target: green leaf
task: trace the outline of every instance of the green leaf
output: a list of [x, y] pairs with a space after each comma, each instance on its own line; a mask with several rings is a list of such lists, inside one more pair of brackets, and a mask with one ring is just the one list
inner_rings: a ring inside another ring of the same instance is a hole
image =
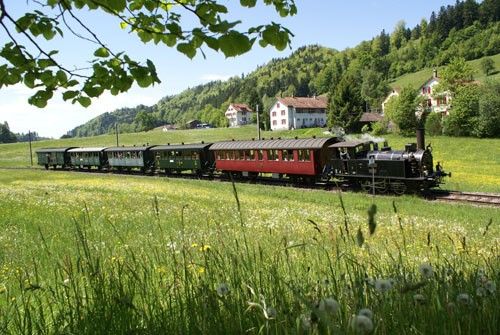
[[58, 70], [56, 74], [56, 77], [58, 81], [61, 85], [65, 85], [67, 83], [68, 79], [66, 73], [62, 70]]
[[249, 51], [252, 47], [252, 43], [247, 36], [235, 31], [231, 31], [227, 34], [222, 36], [218, 39], [219, 43], [220, 50], [223, 52], [226, 57], [231, 57], [235, 56], [240, 55]]
[[219, 49], [219, 41], [215, 38], [207, 36], [206, 36], [204, 37], [203, 38], [204, 42], [208, 45], [207, 46], [216, 51], [220, 50]]
[[86, 108], [86, 107], [90, 106], [91, 102], [91, 99], [87, 97], [83, 96], [80, 96], [80, 97], [76, 99], [79, 104], [80, 102], [80, 105]]
[[100, 57], [104, 58], [109, 57], [109, 52], [106, 48], [102, 47], [100, 47], [94, 52], [94, 56], [99, 57]]
[[35, 74], [31, 72], [29, 72], [25, 74], [24, 79], [24, 83], [27, 87], [32, 88], [36, 87], [35, 86], [34, 81], [35, 83], [36, 78]]
[[196, 50], [191, 43], [181, 43], [177, 45], [177, 50], [182, 53], [183, 53], [189, 57], [191, 60], [196, 54]]
[[126, 29], [128, 27], [128, 23], [126, 22], [122, 22], [124, 21], [120, 22], [120, 28], [122, 29]]
[[64, 101], [70, 100], [71, 99], [77, 96], [80, 93], [77, 91], [65, 91], [62, 95]]
[[167, 46], [172, 47], [176, 44], [177, 40], [176, 36], [172, 34], [167, 34], [162, 37], [163, 43], [165, 43]]
[[256, 0], [240, 0], [240, 4], [244, 7], [246, 7], [250, 8], [255, 6], [256, 4]]
[[126, 7], [126, 0], [109, 0], [107, 1], [106, 1], [109, 8], [118, 12], [122, 12]]

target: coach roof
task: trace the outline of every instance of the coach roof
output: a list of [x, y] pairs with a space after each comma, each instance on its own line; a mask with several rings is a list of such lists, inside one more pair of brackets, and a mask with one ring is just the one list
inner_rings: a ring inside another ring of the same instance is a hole
[[261, 140], [239, 141], [230, 141], [214, 143], [210, 148], [210, 150], [240, 150], [263, 149], [318, 149], [323, 148], [326, 144], [330, 144], [336, 140], [336, 138], [310, 138], [306, 139], [283, 139]]
[[68, 152], [72, 153], [73, 152], [101, 152], [107, 148], [108, 147], [86, 147], [84, 148], [76, 148], [68, 150]]
[[136, 151], [145, 151], [155, 146], [124, 146], [122, 147], [110, 147], [105, 149], [104, 151], [107, 152], [117, 152]]
[[74, 147], [66, 147], [62, 148], [43, 148], [36, 150], [36, 153], [43, 153], [60, 152], [65, 152], [71, 149], [76, 148]]
[[186, 150], [197, 150], [204, 149], [211, 145], [213, 143], [193, 143], [191, 144], [178, 144], [160, 145], [156, 146], [150, 150], [153, 151], [164, 151], [175, 150], [179, 151]]

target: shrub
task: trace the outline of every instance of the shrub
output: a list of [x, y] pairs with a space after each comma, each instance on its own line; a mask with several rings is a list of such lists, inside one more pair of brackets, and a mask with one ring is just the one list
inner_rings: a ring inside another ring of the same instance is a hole
[[437, 113], [431, 113], [427, 116], [426, 120], [425, 125], [426, 132], [430, 135], [434, 136], [438, 135], [442, 135], [443, 128], [442, 127], [442, 119], [441, 114]]
[[375, 135], [380, 135], [387, 134], [388, 128], [388, 119], [384, 118], [383, 119], [373, 124], [372, 130], [372, 134]]

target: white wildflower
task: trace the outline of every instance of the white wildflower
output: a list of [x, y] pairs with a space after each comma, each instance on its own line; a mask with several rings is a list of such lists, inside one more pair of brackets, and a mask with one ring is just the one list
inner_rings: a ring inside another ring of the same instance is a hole
[[352, 318], [351, 323], [351, 327], [356, 333], [361, 334], [365, 334], [370, 333], [373, 329], [373, 323], [371, 319], [363, 315], [357, 315]]
[[373, 317], [373, 312], [371, 310], [367, 308], [365, 308], [361, 309], [358, 313], [358, 315], [368, 317], [366, 318], [372, 319]]
[[266, 319], [275, 319], [277, 315], [277, 312], [275, 308], [270, 306], [264, 310], [264, 315]]
[[220, 283], [216, 290], [218, 295], [221, 297], [228, 295], [230, 292], [229, 285], [226, 283]]
[[70, 280], [71, 279], [67, 278], [63, 280], [63, 284], [66, 286], [68, 286], [70, 282]]
[[459, 304], [463, 305], [467, 305], [471, 304], [472, 301], [469, 295], [470, 294], [464, 293], [460, 293], [462, 294], [458, 294], [457, 299], [456, 299]]
[[381, 292], [385, 292], [391, 289], [392, 288], [392, 284], [391, 281], [382, 279], [378, 279], [375, 283], [375, 288], [376, 290]]
[[320, 312], [324, 312], [330, 315], [336, 314], [338, 311], [340, 307], [339, 303], [334, 299], [332, 298], [327, 298], [325, 299], [321, 299], [318, 305], [318, 309]]
[[424, 295], [420, 294], [415, 294], [413, 297], [413, 299], [415, 304], [419, 304], [422, 305], [426, 303], [426, 299]]
[[426, 263], [420, 264], [419, 271], [421, 275], [424, 279], [429, 279], [433, 277], [433, 269], [431, 265]]

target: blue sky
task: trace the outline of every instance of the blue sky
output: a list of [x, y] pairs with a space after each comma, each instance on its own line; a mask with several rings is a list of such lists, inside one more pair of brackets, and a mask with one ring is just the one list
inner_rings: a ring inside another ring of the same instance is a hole
[[[152, 105], [164, 96], [178, 93], [187, 88], [216, 79], [222, 79], [248, 72], [276, 57], [285, 57], [301, 46], [311, 44], [318, 44], [340, 50], [355, 46], [361, 41], [370, 39], [384, 29], [390, 33], [398, 21], [404, 20], [409, 27], [413, 27], [423, 18], [428, 18], [432, 11], [438, 11], [441, 6], [455, 3], [455, 0], [428, 0], [422, 1], [390, 0], [352, 0], [348, 1], [332, 0], [295, 0], [299, 10], [296, 16], [282, 19], [269, 7], [261, 5], [254, 9], [241, 8], [237, 0], [220, 0], [231, 10], [228, 19], [243, 20], [242, 27], [261, 24], [271, 21], [282, 23], [294, 33], [292, 48], [279, 52], [270, 47], [262, 48], [257, 45], [248, 53], [240, 57], [227, 59], [222, 55], [205, 49], [206, 60], [199, 54], [192, 60], [165, 46], [145, 45], [134, 36], [120, 29], [117, 21], [106, 15], [94, 12], [81, 14], [91, 28], [115, 51], [125, 51], [138, 60], [150, 59], [155, 62], [162, 84], [146, 89], [133, 88], [127, 93], [114, 97], [107, 94], [93, 101], [92, 106], [86, 109], [55, 97], [44, 110], [28, 105], [27, 98], [34, 93], [21, 85], [0, 89], [0, 122], [7, 121], [14, 132], [37, 131], [40, 135], [56, 137], [102, 113], [122, 107], [133, 107], [139, 104]], [[56, 39], [48, 48], [61, 50], [57, 58], [68, 66], [86, 66], [86, 61], [92, 57], [95, 45], [74, 38], [66, 34], [64, 39]], [[34, 5], [25, 1], [13, 0], [4, 0], [7, 10], [16, 18], [24, 11], [34, 9]], [[1, 46], [7, 41], [7, 36], [2, 29], [0, 35]], [[191, 23], [187, 18], [187, 25]]]

